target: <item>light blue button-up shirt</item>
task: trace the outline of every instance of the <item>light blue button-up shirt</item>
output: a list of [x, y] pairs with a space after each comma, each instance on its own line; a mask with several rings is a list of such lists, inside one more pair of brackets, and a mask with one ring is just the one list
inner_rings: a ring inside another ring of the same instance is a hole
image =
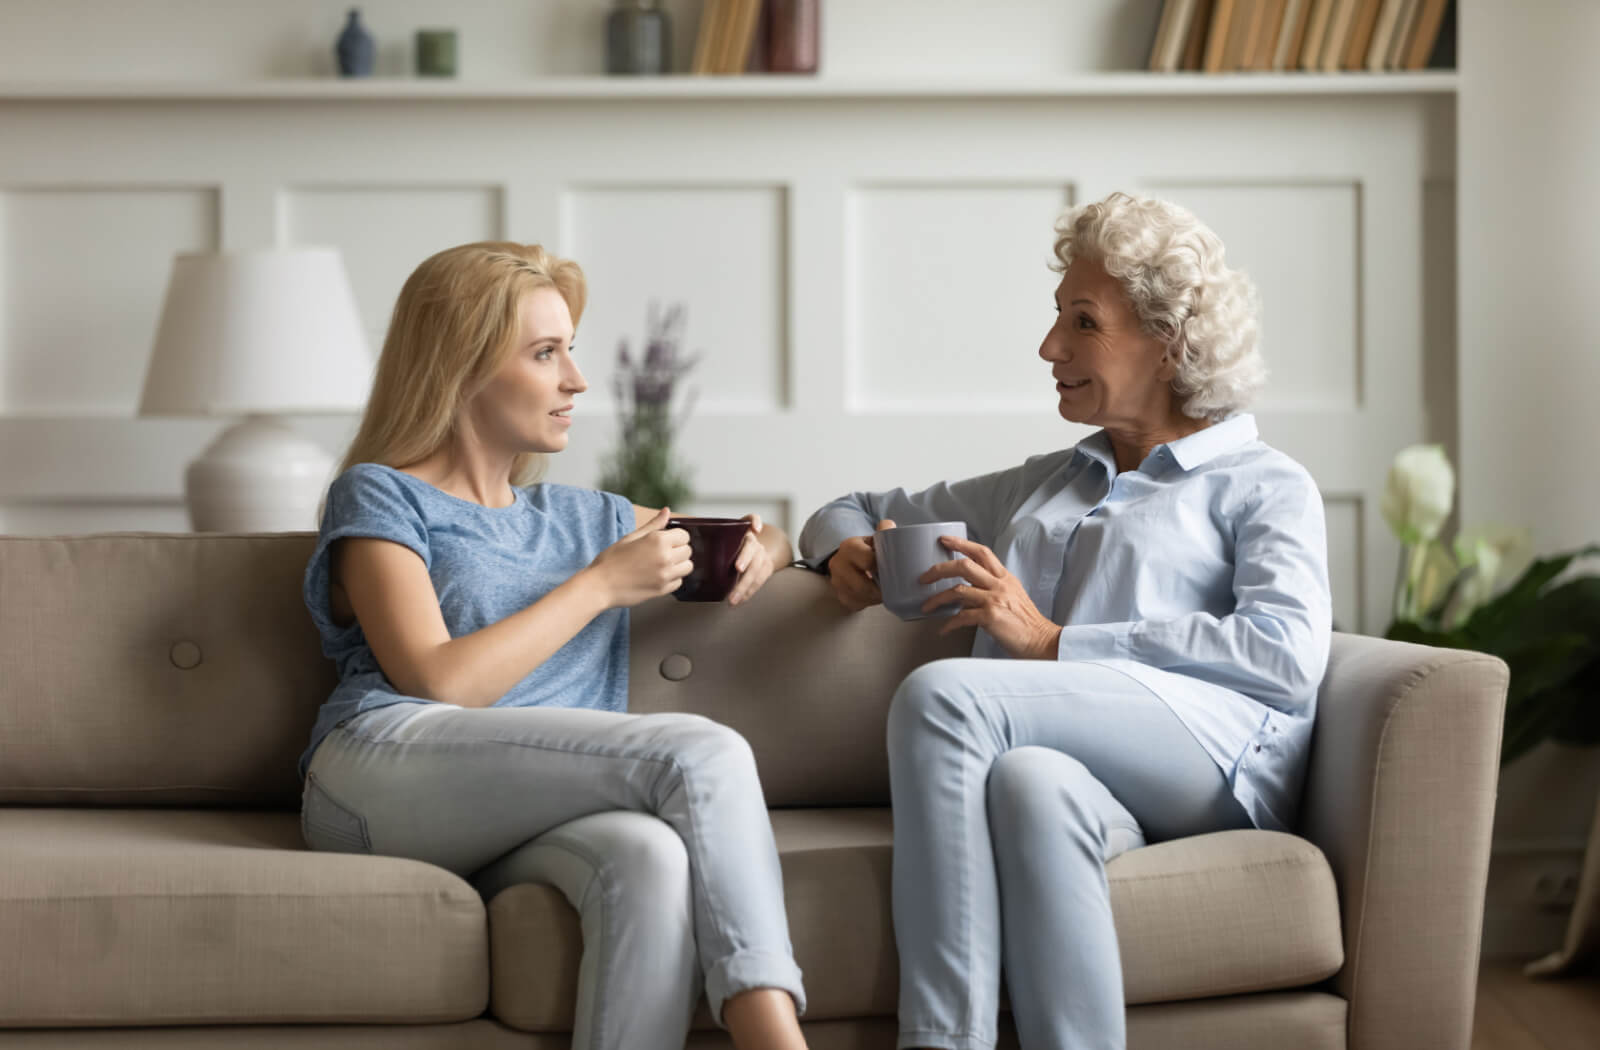
[[[1328, 657], [1332, 621], [1323, 502], [1312, 478], [1301, 465], [1259, 440], [1253, 415], [1240, 414], [1152, 450], [1138, 468], [1118, 474], [1109, 438], [1103, 430], [1066, 450], [1031, 457], [1022, 466], [917, 492], [854, 493], [825, 505], [806, 522], [799, 549], [814, 565], [847, 538], [869, 533], [882, 517], [905, 524], [949, 520], [965, 521], [971, 539], [990, 547], [1061, 630], [1058, 659], [1106, 663], [1137, 679], [1168, 704], [1227, 775], [1237, 798], [1258, 827], [1289, 831], [1295, 823], [1314, 721], [1316, 696]], [[1007, 656], [991, 636], [980, 629], [972, 653], [979, 658]]]

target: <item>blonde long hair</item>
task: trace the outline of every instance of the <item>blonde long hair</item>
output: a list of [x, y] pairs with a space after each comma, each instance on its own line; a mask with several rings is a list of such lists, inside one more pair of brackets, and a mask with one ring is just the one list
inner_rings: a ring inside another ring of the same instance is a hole
[[[440, 251], [420, 264], [407, 279], [398, 296], [361, 423], [340, 467], [341, 472], [358, 463], [373, 462], [400, 469], [438, 452], [452, 436], [465, 404], [494, 376], [515, 351], [519, 325], [519, 303], [526, 292], [554, 287], [566, 302], [576, 327], [587, 301], [586, 279], [577, 263], [551, 255], [538, 245], [491, 241], [466, 244]], [[542, 475], [546, 458], [542, 453], [523, 453], [514, 462], [510, 484], [529, 485]]]

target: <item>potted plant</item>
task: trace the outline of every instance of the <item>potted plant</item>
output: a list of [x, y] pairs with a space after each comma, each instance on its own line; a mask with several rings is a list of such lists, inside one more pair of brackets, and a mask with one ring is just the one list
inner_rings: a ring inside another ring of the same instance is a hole
[[1394, 594], [1393, 621], [1384, 635], [1390, 639], [1485, 652], [1503, 658], [1511, 669], [1500, 764], [1506, 764], [1547, 737], [1574, 744], [1600, 744], [1600, 576], [1580, 571], [1583, 559], [1600, 553], [1600, 546], [1594, 545], [1521, 564], [1530, 545], [1526, 531], [1462, 531], [1450, 549], [1438, 538], [1454, 502], [1454, 472], [1440, 445], [1417, 445], [1399, 452], [1389, 473], [1380, 509], [1403, 546]]
[[694, 391], [688, 391], [683, 409], [674, 417], [673, 404], [677, 384], [694, 366], [699, 358], [683, 355], [681, 348], [684, 308], [678, 303], [660, 313], [652, 302], [647, 315], [647, 338], [643, 358], [637, 365], [630, 354], [626, 338], [619, 341], [617, 370], [612, 383], [620, 431], [620, 445], [608, 458], [598, 487], [624, 496], [638, 506], [683, 508], [693, 496], [687, 469], [676, 460], [673, 441], [688, 416], [694, 400]]

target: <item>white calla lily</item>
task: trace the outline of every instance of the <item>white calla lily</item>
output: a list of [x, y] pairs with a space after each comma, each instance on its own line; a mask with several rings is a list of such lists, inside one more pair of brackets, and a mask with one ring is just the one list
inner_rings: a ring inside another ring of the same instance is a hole
[[1453, 502], [1455, 481], [1453, 469], [1441, 445], [1415, 445], [1402, 450], [1396, 457], [1389, 472], [1380, 506], [1383, 516], [1402, 543], [1411, 546], [1431, 541], [1437, 537], [1450, 513]]

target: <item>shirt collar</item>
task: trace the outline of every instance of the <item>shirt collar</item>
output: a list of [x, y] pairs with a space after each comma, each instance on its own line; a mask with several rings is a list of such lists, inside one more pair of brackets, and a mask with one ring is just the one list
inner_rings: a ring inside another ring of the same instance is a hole
[[1258, 432], [1254, 416], [1248, 413], [1241, 413], [1211, 425], [1195, 433], [1165, 445], [1179, 466], [1187, 472], [1225, 453], [1233, 451], [1257, 439]]
[[[1166, 449], [1181, 469], [1188, 471], [1257, 439], [1258, 432], [1253, 414], [1240, 413], [1178, 440], [1156, 447]], [[1102, 465], [1110, 477], [1116, 474], [1115, 457], [1107, 431], [1101, 430], [1079, 442], [1075, 449], [1077, 453]]]

